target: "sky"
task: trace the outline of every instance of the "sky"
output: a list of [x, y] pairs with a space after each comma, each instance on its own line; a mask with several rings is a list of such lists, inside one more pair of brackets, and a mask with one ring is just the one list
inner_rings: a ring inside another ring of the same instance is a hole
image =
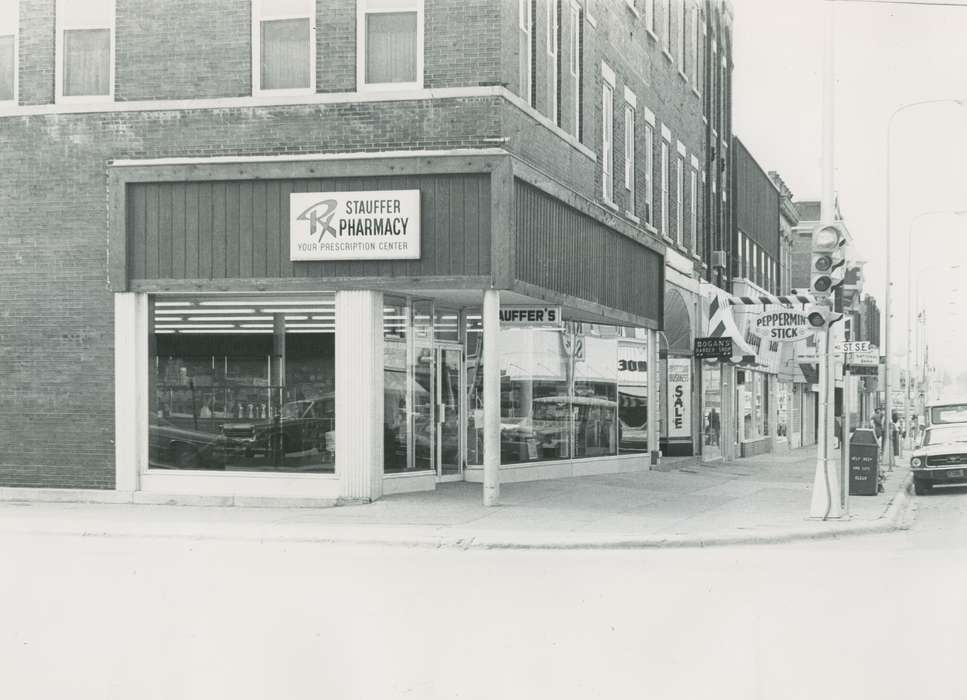
[[956, 374], [967, 370], [967, 306], [961, 301], [967, 293], [967, 215], [923, 214], [932, 211], [967, 210], [967, 0], [954, 7], [843, 0], [732, 0], [735, 16], [733, 40], [733, 129], [765, 170], [777, 170], [797, 199], [820, 199], [820, 165], [823, 28], [825, 12], [833, 12], [835, 53], [834, 182], [843, 216], [855, 243], [849, 257], [866, 261], [864, 290], [884, 306], [886, 273], [886, 182], [887, 124], [897, 107], [921, 100], [964, 99], [964, 107], [953, 102], [906, 108], [894, 118], [891, 134], [891, 278], [893, 282], [891, 354], [903, 364], [906, 344], [908, 299], [912, 314], [917, 295], [926, 311], [931, 362]]

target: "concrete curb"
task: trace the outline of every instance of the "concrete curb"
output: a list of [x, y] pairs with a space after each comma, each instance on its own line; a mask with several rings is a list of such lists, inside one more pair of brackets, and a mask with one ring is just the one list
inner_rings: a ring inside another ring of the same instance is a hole
[[[42, 531], [13, 529], [5, 532], [92, 537], [148, 537], [166, 539], [230, 540], [235, 541], [284, 541], [305, 543], [463, 549], [544, 550], [576, 550], [698, 548], [739, 545], [778, 544], [884, 533], [908, 526], [903, 520], [911, 503], [912, 475], [906, 475], [882, 515], [875, 520], [858, 522], [840, 521], [817, 522], [814, 526], [780, 529], [752, 534], [657, 536], [604, 535], [600, 536], [536, 534], [513, 532], [507, 534], [449, 535], [437, 532], [438, 528], [430, 526], [414, 531], [387, 525], [377, 527], [301, 525], [293, 531], [276, 526], [252, 532], [251, 525], [241, 527], [230, 524], [207, 530], [201, 535], [196, 528], [141, 523], [122, 531], [96, 526], [75, 530], [68, 527], [46, 529]], [[0, 500], [15, 501], [138, 503], [129, 496], [125, 499], [115, 496], [115, 500], [87, 501], [81, 498], [68, 499], [68, 494], [62, 492], [45, 499], [9, 498], [0, 489]], [[308, 499], [294, 499], [293, 507], [306, 507]], [[166, 505], [172, 500], [152, 499], [151, 504]], [[226, 505], [202, 500], [191, 505]]]

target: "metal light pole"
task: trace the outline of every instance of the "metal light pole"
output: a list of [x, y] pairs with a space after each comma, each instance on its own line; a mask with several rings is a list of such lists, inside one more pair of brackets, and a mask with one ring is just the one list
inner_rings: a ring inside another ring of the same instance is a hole
[[891, 294], [892, 290], [891, 271], [891, 241], [892, 237], [891, 218], [892, 190], [891, 167], [891, 148], [893, 124], [896, 117], [902, 112], [917, 106], [949, 103], [963, 105], [962, 100], [953, 98], [941, 98], [907, 103], [896, 108], [888, 118], [886, 140], [886, 163], [885, 176], [886, 180], [885, 213], [886, 242], [885, 249], [886, 262], [885, 266], [886, 288], [884, 310], [885, 321], [884, 326], [884, 353], [885, 357], [884, 376], [885, 410], [884, 449], [887, 455], [889, 467], [892, 471], [895, 461], [892, 442], [892, 404], [890, 382], [890, 358]]
[[[914, 311], [919, 321], [920, 337], [917, 343], [917, 369], [925, 400], [929, 399], [929, 388], [927, 380], [928, 370], [928, 357], [926, 321], [926, 309], [921, 309], [920, 297], [921, 284], [925, 278], [922, 274], [932, 270], [956, 270], [961, 268], [960, 264], [947, 266], [930, 265], [919, 269], [916, 274], [917, 280], [915, 287], [915, 304]], [[924, 352], [919, 351], [922, 345]]]
[[[907, 324], [906, 355], [906, 380], [904, 398], [904, 420], [907, 424], [910, 418], [912, 377], [911, 370], [912, 311], [911, 306], [913, 300], [911, 295], [912, 279], [912, 262], [913, 254], [912, 241], [915, 223], [920, 219], [928, 216], [949, 214], [956, 216], [962, 216], [967, 214], [967, 210], [957, 209], [959, 210], [933, 210], [921, 212], [912, 218], [910, 223], [907, 240], [907, 305], [906, 320]], [[908, 427], [906, 431], [905, 445], [908, 450], [912, 447], [912, 434]], [[916, 288], [919, 296], [919, 283]], [[916, 303], [919, 305], [919, 298]]]

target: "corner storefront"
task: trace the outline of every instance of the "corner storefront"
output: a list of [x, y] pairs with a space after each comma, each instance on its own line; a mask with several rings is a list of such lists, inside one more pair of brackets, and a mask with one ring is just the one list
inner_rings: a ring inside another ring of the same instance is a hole
[[648, 468], [658, 444], [658, 393], [657, 331], [663, 320], [664, 250], [596, 206], [500, 152], [477, 155], [370, 159], [124, 162], [111, 165], [111, 286], [115, 293], [117, 489], [153, 492], [315, 497], [372, 500], [388, 493], [432, 489], [442, 480], [482, 481], [486, 459], [498, 459], [502, 480], [511, 481]]

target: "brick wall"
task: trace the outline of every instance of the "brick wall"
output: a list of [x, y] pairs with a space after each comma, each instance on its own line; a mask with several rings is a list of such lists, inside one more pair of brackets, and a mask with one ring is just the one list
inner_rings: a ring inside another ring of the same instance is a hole
[[54, 0], [20, 0], [20, 37], [19, 82], [20, 100], [22, 104], [30, 105], [51, 103], [54, 99], [55, 79], [53, 59], [55, 42]]
[[114, 476], [114, 430], [113, 301], [106, 284], [107, 200], [106, 164], [111, 159], [371, 150], [376, 149], [478, 147], [498, 132], [496, 98], [263, 108], [5, 117], [0, 120], [0, 243], [0, 461], [0, 485], [22, 486], [112, 488]]
[[116, 100], [181, 99], [251, 95], [251, 62], [250, 3], [232, 0], [116, 0]]

